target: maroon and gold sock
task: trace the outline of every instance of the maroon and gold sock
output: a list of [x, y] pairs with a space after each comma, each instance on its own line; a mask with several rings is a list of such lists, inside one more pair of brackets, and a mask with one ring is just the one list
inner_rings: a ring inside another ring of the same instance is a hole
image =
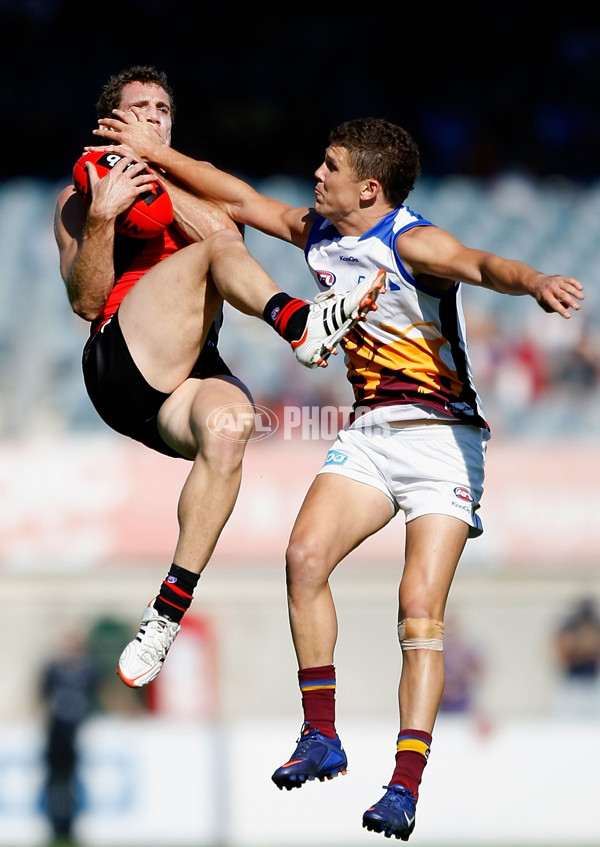
[[299, 669], [298, 677], [302, 698], [305, 724], [312, 729], [318, 729], [325, 737], [335, 738], [336, 734], [335, 723], [335, 696], [336, 682], [335, 669], [333, 665], [321, 666], [322, 667]]
[[432, 737], [429, 733], [418, 730], [405, 729], [401, 731], [397, 740], [396, 765], [389, 785], [401, 785], [410, 790], [416, 799], [418, 798], [418, 791], [424, 769], [428, 759]]
[[154, 606], [157, 612], [175, 622], [180, 623], [185, 613], [190, 606], [193, 598], [193, 593], [200, 575], [173, 564], [161, 586], [160, 591], [154, 602]]
[[292, 297], [281, 291], [272, 297], [267, 303], [263, 311], [263, 318], [268, 323], [288, 342], [296, 341], [302, 337], [307, 321], [310, 307], [306, 301]]

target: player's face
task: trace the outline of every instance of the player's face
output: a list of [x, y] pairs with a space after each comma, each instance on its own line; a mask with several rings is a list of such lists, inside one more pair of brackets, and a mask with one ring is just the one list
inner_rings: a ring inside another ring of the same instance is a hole
[[344, 147], [331, 147], [327, 148], [324, 161], [315, 172], [317, 183], [315, 187], [315, 212], [331, 220], [338, 219], [360, 208], [360, 195], [364, 181], [360, 182], [356, 179], [350, 164], [348, 152]]
[[120, 109], [124, 111], [130, 111], [132, 106], [139, 107], [147, 120], [153, 127], [164, 143], [170, 145], [172, 124], [171, 105], [169, 97], [161, 86], [134, 81], [124, 86], [121, 94]]

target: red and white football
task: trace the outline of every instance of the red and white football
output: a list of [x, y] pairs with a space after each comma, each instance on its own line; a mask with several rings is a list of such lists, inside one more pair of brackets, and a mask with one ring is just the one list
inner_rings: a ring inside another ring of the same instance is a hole
[[[173, 221], [173, 209], [169, 195], [161, 181], [156, 180], [148, 185], [148, 190], [138, 197], [129, 209], [116, 218], [115, 228], [120, 234], [136, 238], [152, 238], [161, 234]], [[92, 202], [88, 176], [85, 163], [89, 161], [94, 164], [99, 177], [103, 178], [123, 156], [114, 152], [95, 152], [84, 153], [77, 161], [73, 170], [73, 181], [77, 193], [88, 206]]]

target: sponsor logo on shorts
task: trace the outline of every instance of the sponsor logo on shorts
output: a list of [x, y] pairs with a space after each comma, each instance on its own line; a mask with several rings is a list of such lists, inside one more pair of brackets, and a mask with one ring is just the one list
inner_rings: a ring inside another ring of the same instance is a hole
[[470, 502], [474, 502], [474, 498], [469, 490], [461, 486], [454, 487], [454, 492], [455, 496], [464, 501]]
[[335, 450], [330, 450], [327, 454], [325, 460], [324, 465], [344, 465], [348, 458], [348, 455], [339, 451]]

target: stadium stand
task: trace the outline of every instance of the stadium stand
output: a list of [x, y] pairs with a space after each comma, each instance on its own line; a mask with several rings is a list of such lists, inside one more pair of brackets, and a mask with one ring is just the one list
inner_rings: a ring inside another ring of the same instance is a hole
[[[465, 286], [463, 294], [475, 377], [488, 416], [497, 433], [513, 436], [571, 434], [585, 436], [598, 426], [600, 399], [600, 284], [600, 181], [584, 187], [560, 177], [536, 181], [520, 173], [506, 173], [485, 181], [462, 176], [423, 177], [409, 198], [409, 205], [468, 244], [526, 261], [544, 271], [577, 276], [587, 289], [583, 310], [569, 322], [544, 314], [534, 303]], [[98, 431], [104, 429], [85, 395], [80, 372], [80, 357], [88, 326], [71, 313], [60, 277], [52, 229], [53, 208], [59, 186], [27, 178], [15, 178], [0, 185], [0, 249], [3, 260], [0, 307], [0, 437], [41, 433]], [[302, 370], [279, 340], [262, 324], [227, 307], [221, 347], [231, 368], [248, 382], [258, 403], [348, 404], [351, 400], [337, 360], [319, 374]], [[250, 250], [284, 288], [310, 298], [315, 293], [300, 250], [248, 230], [246, 239]], [[274, 177], [256, 184], [259, 190], [298, 205], [312, 202], [312, 184], [288, 177]]]

